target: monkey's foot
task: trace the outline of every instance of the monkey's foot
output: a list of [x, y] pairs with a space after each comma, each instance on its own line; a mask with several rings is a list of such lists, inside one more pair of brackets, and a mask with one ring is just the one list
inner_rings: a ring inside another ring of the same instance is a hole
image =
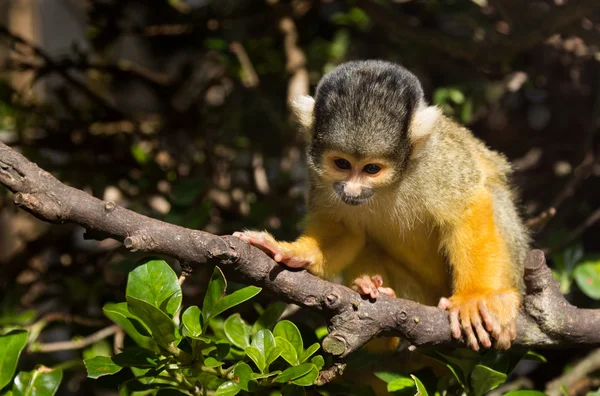
[[462, 295], [455, 295], [450, 298], [441, 298], [438, 304], [439, 308], [449, 311], [450, 322], [452, 335], [455, 339], [459, 339], [464, 331], [466, 342], [469, 347], [475, 351], [480, 350], [479, 343], [488, 349], [493, 345], [489, 335], [495, 339], [494, 346], [499, 349], [508, 349], [516, 336], [516, 318], [521, 298], [516, 290], [507, 290], [500, 292], [493, 292]]
[[383, 281], [382, 277], [379, 275], [370, 276], [364, 275], [354, 280], [352, 284], [352, 288], [362, 294], [367, 295], [374, 299], [378, 297], [380, 293], [390, 296], [395, 297], [395, 293], [393, 289], [388, 287], [382, 287]]
[[268, 232], [250, 231], [244, 231], [242, 232], [237, 232], [233, 233], [233, 236], [237, 237], [262, 250], [273, 258], [277, 262], [282, 263], [291, 268], [306, 268], [310, 263], [309, 259], [294, 256], [280, 246], [280, 245]]

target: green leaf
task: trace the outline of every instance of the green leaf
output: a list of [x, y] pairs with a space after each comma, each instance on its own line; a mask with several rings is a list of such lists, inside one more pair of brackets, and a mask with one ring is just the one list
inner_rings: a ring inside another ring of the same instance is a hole
[[543, 392], [532, 390], [515, 390], [517, 391], [512, 391], [504, 394], [504, 396], [548, 396]]
[[215, 304], [211, 313], [210, 314], [209, 319], [218, 315], [228, 309], [229, 309], [246, 301], [257, 295], [262, 289], [260, 287], [252, 286], [248, 286], [239, 290], [238, 290], [231, 294], [224, 297]]
[[319, 371], [322, 369], [325, 363], [324, 358], [320, 355], [316, 355], [318, 356], [314, 356], [311, 360], [311, 363], [315, 364], [315, 365]]
[[207, 357], [204, 361], [204, 365], [211, 368], [218, 367], [224, 364], [224, 362], [221, 362], [216, 359], [217, 358], [211, 357]]
[[216, 390], [219, 386], [225, 382], [225, 381], [215, 375], [210, 373], [202, 372], [197, 378], [201, 385], [211, 390]]
[[375, 373], [374, 373], [376, 377], [382, 380], [386, 383], [390, 383], [396, 380], [406, 378], [406, 376], [402, 374], [393, 372], [377, 372]]
[[250, 347], [245, 348], [245, 352], [248, 357], [253, 361], [261, 373], [265, 373], [264, 372], [266, 365], [265, 360], [266, 362], [266, 360], [262, 353], [257, 348], [253, 346], [248, 346]]
[[233, 396], [240, 392], [241, 388], [237, 386], [236, 382], [231, 381], [227, 381], [220, 385], [217, 389], [215, 393], [216, 396]]
[[4, 388], [9, 383], [10, 383], [14, 375], [20, 355], [26, 345], [28, 336], [28, 332], [23, 330], [17, 330], [1, 336], [0, 337], [0, 389]]
[[471, 380], [470, 382], [475, 396], [481, 396], [494, 389], [506, 381], [507, 375], [503, 373], [494, 370], [488, 367], [477, 364], [470, 375]]
[[157, 308], [168, 315], [172, 318], [181, 305], [182, 298], [182, 294], [176, 273], [172, 269], [167, 263], [162, 260], [150, 260], [134, 269], [128, 276], [126, 292], [127, 301], [133, 299], [140, 300]]
[[277, 302], [270, 305], [260, 316], [254, 324], [252, 328], [252, 334], [256, 334], [259, 330], [264, 329], [272, 329], [275, 325], [285, 310], [288, 304]]
[[88, 378], [96, 379], [102, 376], [115, 374], [123, 368], [119, 365], [115, 364], [111, 358], [106, 356], [97, 356], [90, 359], [85, 359], [84, 363], [86, 367], [88, 375]]
[[596, 261], [587, 261], [582, 263], [575, 268], [574, 275], [578, 287], [589, 297], [596, 300], [600, 300], [600, 260]]
[[319, 372], [319, 371], [315, 365], [311, 364], [312, 366], [311, 370], [306, 374], [305, 375], [300, 377], [293, 380], [292, 379], [292, 383], [301, 386], [309, 386], [313, 385], [318, 376]]
[[183, 330], [183, 336], [191, 338], [198, 339], [203, 332], [202, 325], [202, 318], [200, 309], [196, 306], [189, 306], [184, 312], [182, 316]]
[[318, 343], [314, 343], [303, 352], [300, 358], [300, 363], [303, 363], [318, 350], [320, 346]]
[[547, 361], [547, 359], [542, 355], [533, 351], [527, 351], [523, 358], [525, 360], [537, 361], [542, 363], [546, 363]]
[[12, 391], [15, 396], [53, 396], [59, 387], [62, 379], [62, 369], [52, 370], [46, 367], [41, 366], [34, 370], [29, 372], [20, 372], [14, 380]]
[[428, 396], [428, 393], [425, 387], [421, 381], [415, 375], [411, 375], [412, 379], [413, 379], [417, 389], [417, 394], [416, 392], [415, 396]]
[[257, 332], [257, 334], [253, 337], [252, 342], [252, 346], [258, 349], [263, 356], [265, 361], [265, 368], [268, 368], [271, 363], [279, 356], [281, 352], [281, 348], [277, 347], [274, 337], [270, 330], [264, 329]]
[[[388, 391], [391, 392], [403, 391], [407, 389], [408, 388], [412, 389], [415, 388], [415, 383], [413, 379], [408, 377], [403, 377], [405, 378], [399, 378], [392, 381], [388, 383], [387, 388]], [[409, 391], [413, 394], [414, 394], [414, 390]]]
[[154, 306], [142, 300], [140, 300], [131, 296], [127, 296], [128, 305], [128, 309], [142, 321], [150, 330], [152, 334], [152, 338], [160, 344], [165, 347], [179, 339], [176, 331], [176, 327], [174, 322], [166, 313]]
[[298, 365], [299, 363], [297, 353], [295, 349], [290, 342], [286, 339], [282, 337], [275, 337], [276, 344], [281, 350], [281, 357], [287, 362], [291, 365]]
[[293, 380], [301, 377], [305, 375], [311, 371], [313, 367], [316, 368], [314, 364], [310, 363], [307, 363], [296, 366], [290, 367], [273, 379], [273, 382], [282, 383], [286, 383]]
[[116, 356], [112, 357], [112, 361], [116, 364], [123, 367], [151, 368], [157, 365], [159, 356], [152, 351], [139, 347], [126, 348], [122, 353], [117, 354]]
[[[246, 391], [251, 391], [250, 387], [254, 388], [256, 384], [252, 377], [253, 371], [249, 365], [243, 362], [239, 362], [234, 368], [233, 374], [234, 376], [234, 382], [237, 382], [238, 387]], [[251, 385], [254, 384], [254, 386]]]
[[136, 328], [132, 321], [138, 322], [138, 328], [143, 326], [135, 316], [129, 312], [126, 302], [117, 304], [111, 303], [104, 304], [103, 311], [104, 315], [120, 326], [139, 346], [153, 350], [157, 350], [157, 346], [154, 340], [141, 334]]
[[218, 301], [222, 299], [225, 294], [227, 284], [222, 272], [218, 267], [214, 267], [213, 273], [209, 282], [208, 286], [203, 303], [202, 312], [203, 317], [204, 321], [203, 322], [206, 329], [206, 325], [207, 326], [213, 310]]
[[105, 339], [95, 342], [91, 347], [87, 348], [82, 351], [82, 355], [84, 359], [91, 359], [98, 356], [105, 356], [110, 357], [113, 353], [113, 349], [111, 344]]
[[36, 310], [31, 309], [18, 313], [12, 311], [13, 307], [11, 305], [11, 309], [9, 312], [3, 311], [0, 306], [0, 311], [2, 315], [0, 318], [0, 326], [4, 327], [5, 326], [15, 325], [16, 326], [24, 326], [32, 322], [35, 318], [37, 314]]
[[272, 333], [277, 337], [282, 337], [289, 341], [296, 351], [297, 356], [301, 357], [304, 351], [302, 338], [300, 332], [294, 323], [286, 320], [277, 323]]
[[250, 345], [250, 338], [251, 330], [250, 326], [246, 324], [238, 313], [236, 313], [227, 319], [224, 324], [224, 331], [226, 336], [231, 343], [239, 348], [244, 349]]

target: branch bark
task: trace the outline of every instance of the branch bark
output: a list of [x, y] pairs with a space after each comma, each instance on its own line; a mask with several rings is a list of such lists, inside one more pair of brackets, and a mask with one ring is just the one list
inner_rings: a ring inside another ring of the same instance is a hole
[[[122, 241], [128, 249], [169, 255], [192, 266], [211, 262], [219, 265], [229, 278], [262, 287], [284, 300], [318, 312], [328, 320], [330, 332], [323, 342], [324, 350], [342, 360], [370, 340], [378, 336], [399, 336], [416, 347], [443, 345], [459, 345], [451, 336], [447, 313], [435, 307], [425, 306], [412, 301], [382, 296], [375, 302], [363, 299], [358, 293], [344, 286], [326, 281], [303, 271], [292, 271], [276, 263], [260, 250], [232, 236], [217, 236], [206, 232], [188, 229], [147, 217], [121, 207], [112, 202], [99, 200], [82, 191], [65, 185], [9, 147], [0, 142], [0, 182], [14, 193], [14, 203], [44, 221], [76, 223], [86, 228], [89, 237], [109, 237]], [[579, 309], [569, 304], [563, 297], [540, 250], [533, 250], [526, 259], [525, 278], [527, 291], [517, 325], [517, 338], [513, 344], [518, 347], [535, 348], [565, 346], [600, 345], [600, 310]]]

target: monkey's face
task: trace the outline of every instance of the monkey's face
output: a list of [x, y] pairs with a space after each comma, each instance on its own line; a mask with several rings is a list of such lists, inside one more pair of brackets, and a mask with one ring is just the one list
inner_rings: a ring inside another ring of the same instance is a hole
[[376, 192], [377, 188], [389, 185], [393, 179], [393, 168], [389, 162], [382, 158], [358, 158], [351, 155], [336, 151], [326, 151], [322, 157], [321, 170], [321, 178], [332, 183], [334, 192], [344, 203], [355, 206], [363, 204], [373, 197]]

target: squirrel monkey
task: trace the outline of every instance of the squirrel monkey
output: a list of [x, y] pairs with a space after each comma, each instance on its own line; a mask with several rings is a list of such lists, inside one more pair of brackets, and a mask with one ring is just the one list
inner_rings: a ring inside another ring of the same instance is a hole
[[[306, 134], [309, 177], [308, 221], [304, 233], [294, 242], [278, 242], [268, 232], [245, 231], [234, 235], [264, 250], [278, 262], [294, 268], [305, 268], [316, 275], [329, 277], [341, 274], [344, 281], [364, 295], [375, 298], [381, 293], [402, 297], [448, 310], [452, 335], [458, 339], [464, 334], [467, 344], [474, 350], [485, 347], [509, 348], [516, 335], [516, 319], [523, 290], [523, 263], [529, 242], [527, 230], [519, 216], [507, 178], [512, 169], [504, 156], [489, 149], [468, 130], [441, 114], [438, 108], [426, 104], [422, 87], [416, 76], [401, 66], [382, 61], [369, 60], [345, 63], [324, 76], [317, 87], [315, 98], [304, 96], [295, 101], [294, 109]], [[382, 287], [383, 279], [389, 287]]]

